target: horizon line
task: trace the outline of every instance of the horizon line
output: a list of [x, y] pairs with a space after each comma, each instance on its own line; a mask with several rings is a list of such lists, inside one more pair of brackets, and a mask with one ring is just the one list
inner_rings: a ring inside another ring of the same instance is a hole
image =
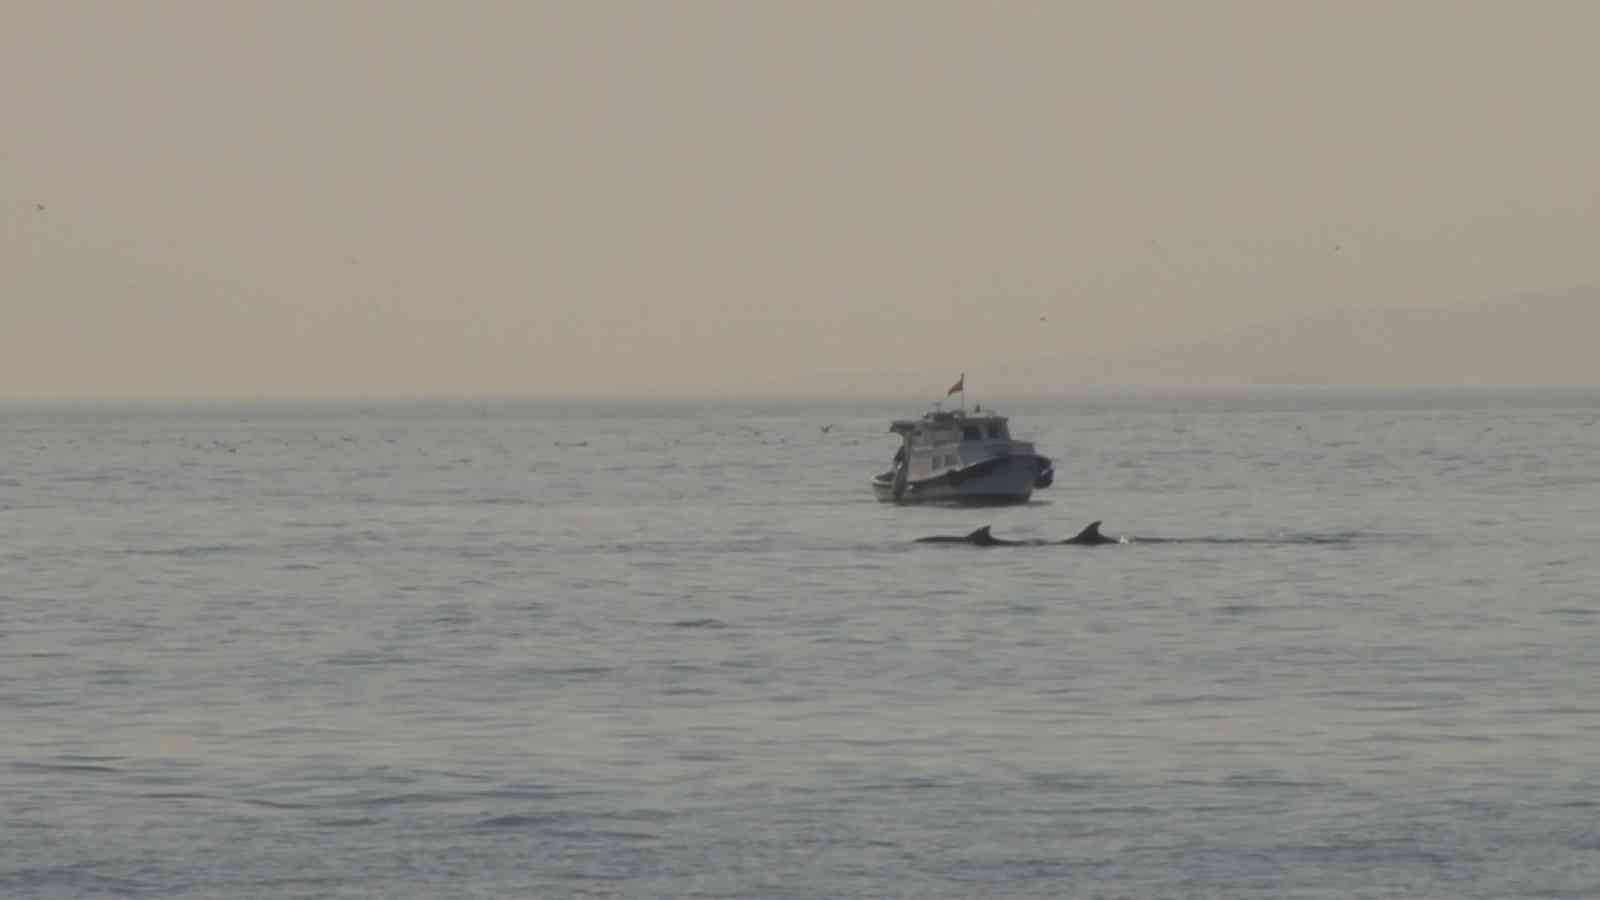
[[[0, 405], [128, 404], [132, 405], [274, 403], [330, 403], [565, 402], [654, 402], [755, 401], [788, 402], [848, 401], [903, 402], [917, 399], [922, 394], [902, 390], [852, 391], [848, 396], [826, 391], [773, 391], [702, 388], [679, 388], [650, 391], [631, 388], [611, 387], [562, 391], [494, 390], [475, 391], [343, 390], [314, 393], [286, 391], [227, 392], [207, 394], [122, 393], [67, 393], [0, 394]], [[1263, 380], [1251, 382], [1082, 384], [1048, 389], [996, 390], [988, 396], [1005, 401], [1025, 401], [1103, 396], [1154, 395], [1200, 396], [1281, 393], [1381, 393], [1414, 392], [1451, 393], [1566, 392], [1600, 391], [1600, 383], [1353, 383]], [[944, 394], [931, 388], [923, 400], [931, 405], [944, 402]]]

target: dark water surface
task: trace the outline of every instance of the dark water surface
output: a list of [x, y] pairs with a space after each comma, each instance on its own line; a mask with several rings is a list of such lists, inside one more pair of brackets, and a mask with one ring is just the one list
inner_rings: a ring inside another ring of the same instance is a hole
[[[1265, 392], [1212, 397], [1091, 397], [1003, 404], [1017, 432], [1057, 458], [1057, 484], [1023, 509], [901, 509], [874, 503], [867, 483], [894, 451], [887, 419], [921, 412], [913, 403], [590, 405], [527, 402], [0, 406], [0, 898], [611, 897], [1600, 897], [1600, 392]], [[917, 545], [912, 538], [991, 524], [1002, 538], [1067, 538], [1093, 518], [1109, 533], [1178, 540], [1090, 548]]]

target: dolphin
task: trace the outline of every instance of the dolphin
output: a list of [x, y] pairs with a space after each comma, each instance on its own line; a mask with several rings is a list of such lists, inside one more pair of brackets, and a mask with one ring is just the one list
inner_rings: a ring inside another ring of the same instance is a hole
[[916, 543], [955, 543], [986, 547], [993, 546], [1039, 546], [1053, 544], [1091, 546], [1122, 542], [1120, 538], [1104, 536], [1100, 531], [1101, 521], [1097, 519], [1072, 538], [1058, 542], [1039, 540], [1010, 540], [998, 538], [992, 535], [991, 526], [987, 525], [977, 529], [965, 535], [939, 535], [917, 538]]
[[919, 538], [914, 542], [921, 543], [957, 543], [970, 544], [978, 546], [991, 546], [1014, 545], [1020, 542], [995, 538], [991, 533], [991, 526], [986, 525], [963, 536], [945, 535], [938, 535]]
[[1103, 535], [1100, 531], [1101, 520], [1095, 520], [1074, 537], [1061, 542], [1062, 544], [1096, 546], [1109, 543], [1121, 543], [1120, 539]]

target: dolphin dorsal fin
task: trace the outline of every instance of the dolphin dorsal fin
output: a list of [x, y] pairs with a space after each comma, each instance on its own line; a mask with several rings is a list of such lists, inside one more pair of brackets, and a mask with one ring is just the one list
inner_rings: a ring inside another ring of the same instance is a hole
[[1104, 538], [1099, 531], [1102, 520], [1096, 520], [1083, 529], [1073, 540], [1096, 540]]
[[981, 543], [992, 540], [992, 536], [990, 533], [991, 525], [986, 525], [971, 532], [967, 537], [968, 542]]

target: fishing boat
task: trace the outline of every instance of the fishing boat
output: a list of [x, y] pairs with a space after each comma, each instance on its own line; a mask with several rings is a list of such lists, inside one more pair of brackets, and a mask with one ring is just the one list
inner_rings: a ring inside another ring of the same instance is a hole
[[897, 503], [1014, 504], [1027, 502], [1035, 489], [1050, 487], [1054, 477], [1053, 461], [1036, 452], [1033, 442], [1012, 439], [1006, 417], [980, 408], [973, 412], [933, 410], [919, 418], [894, 420], [889, 430], [903, 438], [890, 469], [872, 478], [872, 488], [879, 501]]

